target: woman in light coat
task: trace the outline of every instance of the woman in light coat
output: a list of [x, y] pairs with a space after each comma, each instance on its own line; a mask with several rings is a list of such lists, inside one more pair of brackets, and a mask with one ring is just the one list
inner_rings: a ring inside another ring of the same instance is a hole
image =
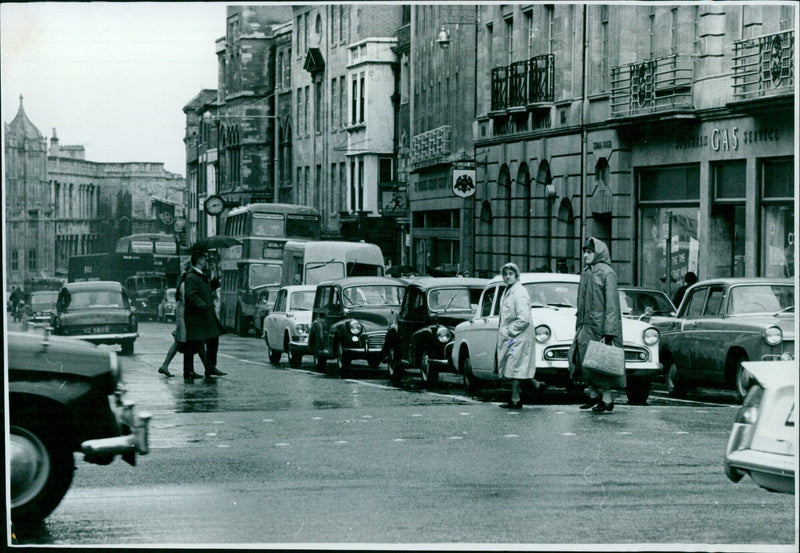
[[501, 270], [502, 277], [508, 287], [501, 298], [500, 307], [500, 318], [498, 331], [497, 354], [498, 373], [501, 378], [512, 379], [512, 393], [510, 401], [500, 407], [512, 409], [522, 409], [521, 392], [521, 381], [533, 379], [535, 372], [535, 362], [534, 353], [535, 335], [531, 320], [531, 305], [530, 296], [519, 280], [520, 271], [515, 263], [507, 263]]
[[578, 292], [575, 337], [569, 353], [570, 370], [573, 376], [580, 375], [587, 386], [588, 402], [579, 408], [584, 409], [592, 408], [594, 412], [612, 411], [614, 406], [611, 392], [612, 388], [625, 386], [625, 378], [612, 376], [581, 366], [590, 341], [599, 341], [619, 347], [623, 347], [621, 309], [616, 274], [612, 267], [607, 246], [601, 241], [595, 238], [589, 238], [583, 249], [584, 268], [581, 274]]

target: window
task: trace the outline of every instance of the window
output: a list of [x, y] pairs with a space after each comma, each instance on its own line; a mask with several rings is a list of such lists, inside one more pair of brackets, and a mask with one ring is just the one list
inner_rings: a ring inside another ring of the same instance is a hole
[[609, 43], [609, 26], [608, 5], [600, 5], [601, 16], [601, 36], [602, 50], [601, 65], [600, 69], [601, 73], [601, 90], [605, 91], [609, 89], [609, 58], [610, 54]]
[[339, 99], [339, 116], [338, 125], [340, 128], [345, 126], [347, 118], [346, 115], [346, 78], [343, 74], [340, 78], [339, 92], [340, 90]]
[[303, 111], [302, 107], [303, 105], [303, 89], [298, 87], [297, 92], [296, 106], [298, 125], [297, 124], [298, 132], [298, 137], [302, 136], [303, 123], [302, 119]]
[[711, 262], [710, 265], [709, 278], [734, 276], [741, 277], [745, 275], [745, 259], [746, 219], [745, 208], [746, 164], [745, 160], [712, 164], [711, 168], [712, 172], [714, 200], [711, 212], [711, 236], [709, 252]]
[[339, 6], [331, 6], [331, 47], [336, 48], [336, 43], [339, 42]]
[[356, 203], [356, 162], [351, 160], [350, 173], [350, 184], [349, 188], [350, 194], [350, 211], [355, 212], [357, 208]]
[[297, 53], [299, 58], [304, 48], [304, 45], [302, 41], [302, 31], [301, 33], [303, 18], [302, 14], [296, 17], [295, 31], [297, 39]]
[[284, 63], [284, 68], [283, 81], [285, 90], [291, 88], [291, 47], [287, 51], [285, 65]]
[[534, 56], [534, 49], [535, 31], [533, 15], [533, 8], [532, 8], [524, 14], [525, 20], [527, 43], [527, 54], [526, 59], [529, 59]]
[[365, 74], [363, 71], [360, 75], [360, 82], [359, 105], [359, 122], [365, 122]]
[[276, 74], [276, 88], [281, 88], [283, 83], [282, 83], [284, 67], [283, 66], [284, 61], [283, 57], [283, 53], [281, 50], [278, 55]]
[[338, 78], [332, 78], [331, 81], [331, 99], [330, 103], [331, 109], [331, 120], [330, 122], [331, 130], [334, 131], [338, 129], [339, 105]]
[[28, 255], [27, 266], [29, 270], [37, 270], [37, 249], [28, 249]]
[[379, 160], [379, 183], [387, 183], [393, 181], [392, 174], [392, 158], [385, 157], [381, 157]]
[[317, 164], [315, 168], [315, 175], [314, 206], [322, 211], [323, 211], [322, 216], [325, 216], [323, 203], [322, 200], [322, 185], [323, 187], [322, 180], [323, 174], [322, 165]]
[[331, 213], [334, 214], [338, 213], [340, 209], [339, 198], [340, 198], [338, 189], [339, 185], [337, 178], [337, 164], [332, 162], [330, 169], [330, 191]]
[[653, 59], [655, 56], [655, 13], [654, 8], [650, 8], [650, 13], [648, 18], [649, 38], [649, 59]]
[[671, 7], [671, 43], [670, 52], [673, 56], [678, 53], [678, 7]]
[[345, 162], [340, 162], [339, 167], [339, 188], [337, 193], [339, 194], [339, 209], [346, 211], [347, 209], [347, 202], [346, 198], [347, 194], [347, 168]]
[[550, 4], [545, 5], [546, 16], [547, 34], [546, 39], [548, 47], [547, 53], [550, 54], [554, 53], [555, 49], [555, 42], [556, 38], [554, 32], [554, 6]]
[[772, 159], [763, 161], [760, 168], [761, 190], [761, 229], [762, 275], [770, 277], [795, 277], [794, 248], [796, 237], [794, 230], [795, 220], [793, 197], [794, 178], [793, 161], [791, 157], [783, 159]]
[[714, 287], [710, 289], [704, 312], [704, 316], [709, 317], [714, 317], [719, 315], [722, 310], [722, 301], [724, 297], [724, 287]]
[[309, 134], [309, 129], [310, 125], [309, 122], [310, 96], [310, 86], [305, 86], [304, 105], [303, 104], [304, 111], [303, 117], [304, 129], [304, 133], [307, 137]]
[[19, 254], [18, 250], [15, 249], [11, 251], [11, 267], [12, 271], [18, 271], [19, 269]]
[[699, 317], [703, 311], [703, 307], [705, 302], [705, 298], [708, 290], [707, 286], [693, 290], [688, 299], [683, 301], [686, 305], [683, 315], [685, 317]]
[[322, 107], [322, 80], [320, 79], [315, 82], [315, 127], [315, 132], [320, 133], [322, 130], [322, 116], [323, 112]]
[[352, 79], [351, 109], [351, 122], [353, 125], [357, 122], [358, 106], [358, 81], [357, 76], [354, 75]]
[[364, 209], [364, 160], [359, 158], [358, 165], [358, 192], [357, 209], [362, 210]]
[[509, 18], [505, 20], [505, 29], [506, 33], [505, 40], [506, 38], [507, 59], [506, 63], [510, 65], [513, 61], [513, 45], [514, 41], [513, 36], [513, 18]]

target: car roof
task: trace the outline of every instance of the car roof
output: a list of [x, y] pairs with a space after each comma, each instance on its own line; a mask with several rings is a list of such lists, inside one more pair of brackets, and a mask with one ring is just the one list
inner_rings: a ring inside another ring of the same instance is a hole
[[[579, 275], [567, 273], [530, 272], [529, 273], [520, 273], [520, 281], [524, 284], [540, 282], [554, 282], [577, 283], [581, 280]], [[490, 283], [493, 284], [503, 281], [502, 275], [497, 275], [491, 279]]]
[[637, 286], [629, 285], [619, 285], [617, 290], [624, 291], [632, 291], [652, 293], [661, 294], [666, 296], [667, 295], [664, 291], [652, 288], [641, 287]]
[[63, 287], [70, 291], [107, 289], [105, 290], [121, 290], [122, 286], [119, 282], [113, 281], [87, 281], [85, 282], [74, 282], [65, 284]]
[[285, 290], [289, 293], [297, 291], [313, 291], [318, 287], [315, 285], [288, 285], [283, 287], [279, 290]]
[[418, 277], [420, 278], [409, 279], [409, 286], [414, 286], [422, 290], [428, 290], [436, 288], [468, 287], [477, 288], [482, 288], [490, 282], [489, 279], [480, 278], [450, 277]]
[[701, 281], [691, 286], [693, 287], [697, 286], [718, 284], [729, 285], [752, 284], [760, 284], [765, 285], [769, 284], [786, 285], [794, 285], [794, 280], [791, 278], [765, 277], [727, 277], [725, 278], [715, 278]]
[[362, 277], [348, 277], [326, 282], [320, 284], [337, 285], [343, 287], [372, 284], [373, 285], [388, 285], [401, 286], [405, 287], [408, 283], [402, 280], [388, 277], [370, 276], [364, 276]]

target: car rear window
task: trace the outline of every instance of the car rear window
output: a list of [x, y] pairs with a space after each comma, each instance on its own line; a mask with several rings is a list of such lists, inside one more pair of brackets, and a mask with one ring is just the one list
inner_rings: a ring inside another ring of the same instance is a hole
[[129, 306], [126, 298], [118, 291], [102, 291], [83, 291], [73, 292], [70, 296], [70, 300], [65, 310], [69, 311], [96, 308], [128, 308]]

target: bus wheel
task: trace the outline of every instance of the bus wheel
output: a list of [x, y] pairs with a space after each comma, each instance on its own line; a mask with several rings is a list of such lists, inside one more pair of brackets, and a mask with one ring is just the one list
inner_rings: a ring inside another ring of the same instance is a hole
[[235, 331], [238, 336], [245, 337], [249, 335], [249, 322], [246, 317], [242, 315], [240, 310], [237, 307], [237, 311], [235, 321]]

